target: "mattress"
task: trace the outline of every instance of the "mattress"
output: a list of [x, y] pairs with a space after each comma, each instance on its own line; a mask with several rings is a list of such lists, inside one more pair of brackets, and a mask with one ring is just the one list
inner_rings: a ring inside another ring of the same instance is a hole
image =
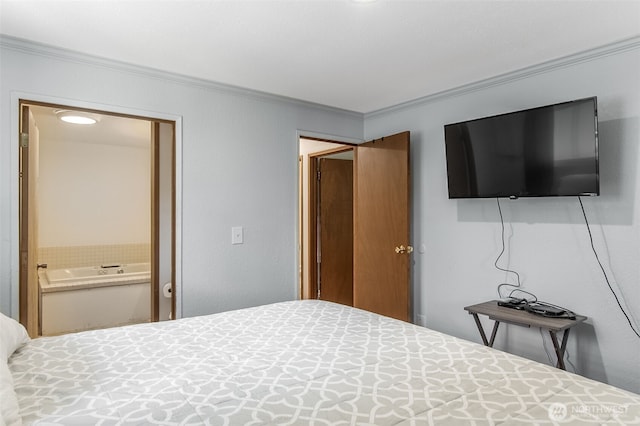
[[640, 396], [571, 373], [421, 327], [349, 307], [320, 301], [295, 301], [173, 321], [93, 331], [31, 340], [8, 359], [23, 424], [104, 425], [126, 424], [181, 425], [225, 425], [310, 424], [314, 425], [531, 424], [640, 424]]

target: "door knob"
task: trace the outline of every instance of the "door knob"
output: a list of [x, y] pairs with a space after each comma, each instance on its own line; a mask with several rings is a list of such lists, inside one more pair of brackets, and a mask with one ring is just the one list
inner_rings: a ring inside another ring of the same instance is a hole
[[395, 248], [395, 252], [398, 254], [402, 254], [406, 253], [408, 254], [413, 252], [413, 248], [412, 246], [408, 246], [406, 247], [402, 245], [399, 245], [401, 246]]

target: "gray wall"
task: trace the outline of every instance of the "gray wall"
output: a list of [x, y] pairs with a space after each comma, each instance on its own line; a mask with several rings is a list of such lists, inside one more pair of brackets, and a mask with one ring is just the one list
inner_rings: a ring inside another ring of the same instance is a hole
[[[614, 289], [636, 324], [640, 322], [640, 198], [638, 146], [640, 142], [640, 41], [636, 40], [484, 82], [455, 91], [365, 116], [365, 140], [404, 130], [411, 130], [413, 205], [413, 246], [424, 245], [424, 253], [415, 252], [413, 269], [414, 315], [424, 315], [427, 327], [479, 342], [480, 338], [472, 318], [463, 311], [463, 307], [497, 297], [496, 285], [513, 277], [494, 269], [493, 264], [501, 249], [499, 216], [495, 200], [449, 200], [447, 191], [443, 125], [468, 119], [596, 95], [599, 105], [601, 177], [601, 197], [583, 199], [593, 233], [595, 245]], [[502, 263], [519, 272], [525, 289], [534, 293], [542, 300], [563, 306], [589, 317], [588, 323], [576, 329], [569, 342], [569, 358], [580, 374], [640, 393], [640, 338], [634, 335], [609, 290], [593, 254], [577, 197], [539, 199], [501, 200], [507, 230], [507, 252]], [[502, 327], [495, 346], [548, 363], [539, 331], [514, 326]], [[553, 349], [548, 334], [544, 339], [549, 350]]]
[[[363, 131], [363, 115], [221, 86], [116, 63], [2, 37], [0, 55], [0, 200], [0, 311], [15, 316], [17, 296], [17, 191], [14, 186], [17, 163], [16, 151], [11, 145], [15, 139], [17, 117], [11, 100], [20, 94], [26, 97], [50, 97], [102, 105], [106, 109], [125, 107], [132, 110], [157, 111], [160, 116], [168, 115], [182, 117], [182, 315], [190, 316], [279, 301], [294, 299], [297, 295], [296, 251], [298, 131], [361, 139]], [[244, 245], [231, 245], [231, 226], [244, 226]]]

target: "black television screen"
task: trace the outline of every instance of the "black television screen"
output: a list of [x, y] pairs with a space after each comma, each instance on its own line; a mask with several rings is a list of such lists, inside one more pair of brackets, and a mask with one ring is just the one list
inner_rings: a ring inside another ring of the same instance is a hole
[[446, 125], [444, 127], [449, 198], [530, 197], [591, 195], [599, 195], [599, 186], [597, 98], [594, 97]]

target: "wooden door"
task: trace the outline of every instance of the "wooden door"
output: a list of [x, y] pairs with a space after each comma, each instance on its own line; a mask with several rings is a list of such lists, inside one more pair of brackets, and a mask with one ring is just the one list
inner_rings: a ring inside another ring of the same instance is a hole
[[409, 131], [362, 144], [355, 149], [354, 205], [354, 306], [363, 309], [409, 322], [410, 301], [409, 274], [410, 255], [409, 222], [410, 189], [409, 184]]
[[319, 162], [318, 185], [318, 213], [319, 233], [318, 246], [319, 254], [318, 258], [319, 268], [318, 278], [320, 290], [319, 295], [320, 299], [352, 306], [353, 302], [353, 161], [337, 159], [321, 158]]
[[19, 149], [20, 157], [19, 184], [20, 200], [19, 231], [19, 254], [20, 258], [19, 277], [19, 320], [25, 327], [31, 337], [37, 337], [39, 333], [39, 294], [37, 256], [38, 241], [37, 200], [38, 157], [39, 143], [39, 135], [33, 116], [28, 106], [21, 105]]

